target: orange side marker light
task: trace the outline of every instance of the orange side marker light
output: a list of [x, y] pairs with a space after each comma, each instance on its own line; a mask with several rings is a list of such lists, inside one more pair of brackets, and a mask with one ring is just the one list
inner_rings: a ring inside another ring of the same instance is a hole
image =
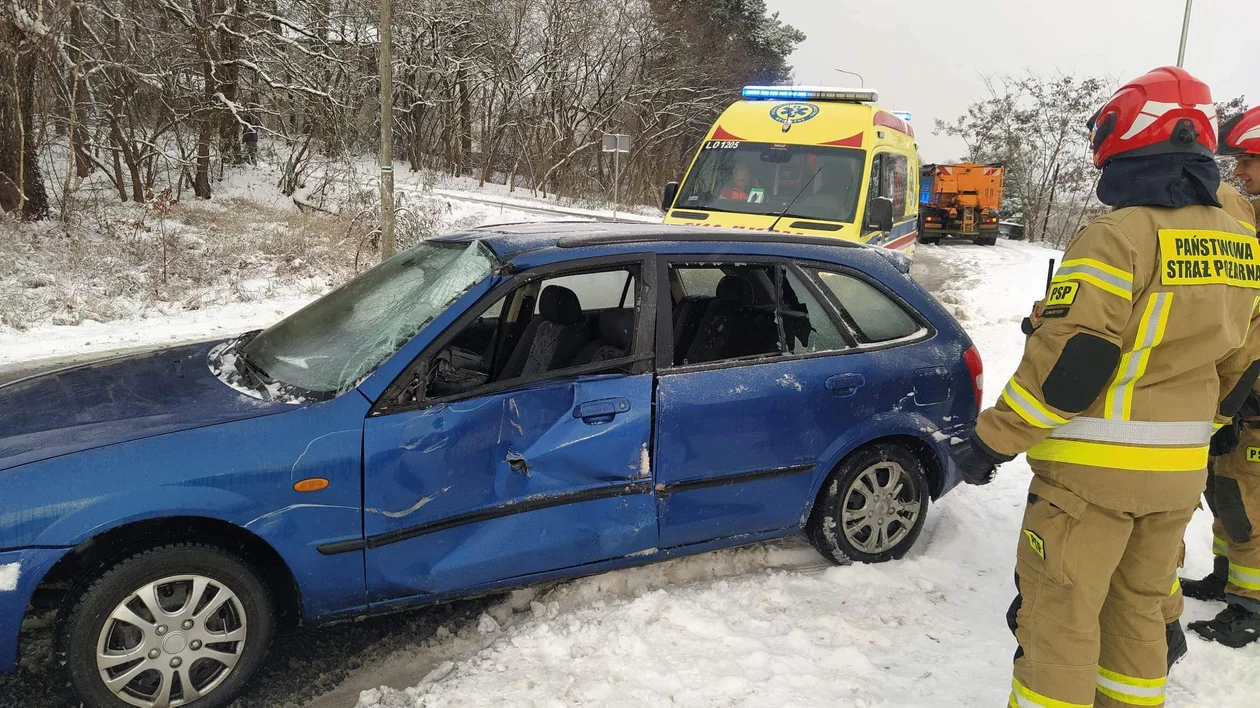
[[300, 480], [293, 485], [294, 490], [298, 492], [314, 492], [322, 490], [328, 487], [330, 483], [328, 479], [318, 477]]

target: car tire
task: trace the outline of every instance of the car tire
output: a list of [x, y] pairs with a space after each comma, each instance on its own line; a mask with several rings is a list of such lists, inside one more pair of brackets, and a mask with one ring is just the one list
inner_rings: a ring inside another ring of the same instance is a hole
[[[86, 588], [61, 622], [58, 649], [81, 700], [95, 708], [117, 708], [163, 704], [157, 698], [169, 697], [169, 704], [211, 708], [228, 705], [245, 686], [261, 664], [274, 633], [274, 614], [271, 598], [259, 575], [243, 560], [217, 547], [198, 544], [171, 544], [137, 553], [106, 570]], [[107, 677], [119, 682], [112, 687], [107, 685]], [[193, 697], [184, 682], [191, 683]]]
[[940, 243], [941, 237], [937, 236], [933, 237], [925, 236], [920, 236], [918, 239], [919, 243], [930, 245], [934, 245]]
[[996, 237], [986, 237], [982, 238], [977, 238], [975, 242], [977, 245], [986, 246], [994, 246], [996, 243]]
[[930, 495], [927, 477], [921, 459], [904, 447], [889, 443], [878, 443], [854, 451], [835, 469], [824, 484], [807, 523], [807, 535], [813, 546], [832, 563], [843, 565], [853, 562], [878, 563], [902, 558], [914, 544], [921, 532], [929, 510]]

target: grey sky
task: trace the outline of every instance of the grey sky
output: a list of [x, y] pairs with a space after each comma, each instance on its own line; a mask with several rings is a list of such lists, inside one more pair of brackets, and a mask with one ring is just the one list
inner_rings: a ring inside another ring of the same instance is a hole
[[[911, 111], [924, 161], [944, 161], [959, 157], [966, 150], [960, 141], [932, 134], [934, 118], [951, 119], [963, 113], [969, 103], [985, 95], [981, 74], [1020, 73], [1024, 70], [1107, 76], [1122, 82], [1157, 66], [1175, 64], [1185, 0], [854, 0], [766, 0], [770, 10], [809, 35], [792, 57], [797, 84], [857, 85], [857, 79], [832, 70], [841, 68], [862, 73], [868, 86], [879, 89], [884, 107]], [[1217, 101], [1246, 94], [1252, 106], [1260, 102], [1260, 0], [1195, 0], [1185, 64], [1187, 69], [1209, 83]]]

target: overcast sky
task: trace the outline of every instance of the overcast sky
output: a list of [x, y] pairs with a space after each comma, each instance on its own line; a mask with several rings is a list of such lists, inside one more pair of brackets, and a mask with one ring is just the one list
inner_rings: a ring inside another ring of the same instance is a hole
[[[857, 79], [834, 71], [835, 67], [862, 73], [867, 87], [879, 89], [884, 108], [911, 111], [924, 161], [946, 161], [960, 157], [966, 150], [961, 141], [931, 134], [935, 118], [952, 119], [964, 113], [968, 104], [984, 96], [981, 75], [1034, 71], [1107, 76], [1123, 82], [1159, 65], [1175, 65], [1185, 0], [839, 0], [765, 0], [770, 10], [808, 35], [792, 57], [797, 84], [857, 85]], [[1210, 84], [1216, 101], [1245, 94], [1251, 106], [1260, 103], [1260, 0], [1195, 0], [1184, 67]]]

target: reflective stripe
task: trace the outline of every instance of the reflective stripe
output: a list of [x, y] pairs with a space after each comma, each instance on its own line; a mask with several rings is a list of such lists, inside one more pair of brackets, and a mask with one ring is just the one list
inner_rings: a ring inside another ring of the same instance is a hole
[[1260, 569], [1250, 568], [1232, 563], [1229, 563], [1229, 583], [1247, 590], [1260, 591]]
[[1129, 705], [1142, 706], [1158, 706], [1164, 702], [1166, 677], [1155, 679], [1144, 679], [1127, 676], [1098, 667], [1097, 688], [1099, 692], [1113, 699]]
[[1239, 223], [1243, 226], [1248, 230], [1254, 233], [1257, 231], [1257, 226], [1249, 222], [1243, 220], [1239, 220]]
[[1215, 432], [1224, 427], [1224, 423], [1214, 422], [1213, 421], [1212, 428], [1213, 432]]
[[1209, 446], [1154, 448], [1068, 440], [1047, 439], [1027, 451], [1028, 459], [1124, 470], [1159, 472], [1188, 472], [1204, 470], [1207, 465]]
[[1170, 596], [1176, 595], [1181, 588], [1179, 577], [1175, 576], [1170, 594]]
[[1214, 555], [1223, 556], [1227, 556], [1228, 546], [1227, 541], [1218, 537], [1213, 537], [1213, 551]]
[[1043, 428], [1055, 428], [1064, 424], [1068, 421], [1052, 412], [1012, 378], [1004, 390], [1001, 398], [1023, 419], [1032, 426]]
[[1022, 685], [1018, 679], [1013, 679], [1012, 690], [1008, 706], [1020, 708], [1092, 708], [1092, 704], [1079, 704], [1053, 699], [1035, 692]]
[[1164, 422], [1116, 420], [1078, 416], [1051, 433], [1051, 437], [1114, 443], [1159, 446], [1163, 445], [1186, 446], [1208, 445], [1212, 436], [1212, 423], [1192, 421]]
[[1172, 301], [1172, 293], [1153, 293], [1149, 298], [1134, 345], [1134, 349], [1124, 355], [1121, 359], [1115, 380], [1107, 392], [1104, 413], [1106, 418], [1116, 420], [1129, 420], [1136, 381], [1145, 373], [1151, 352], [1162, 340], [1165, 332]]
[[1087, 283], [1128, 300], [1132, 299], [1133, 278], [1131, 274], [1115, 267], [1094, 259], [1083, 258], [1063, 261], [1051, 282], [1059, 282], [1067, 280], [1075, 280]]

